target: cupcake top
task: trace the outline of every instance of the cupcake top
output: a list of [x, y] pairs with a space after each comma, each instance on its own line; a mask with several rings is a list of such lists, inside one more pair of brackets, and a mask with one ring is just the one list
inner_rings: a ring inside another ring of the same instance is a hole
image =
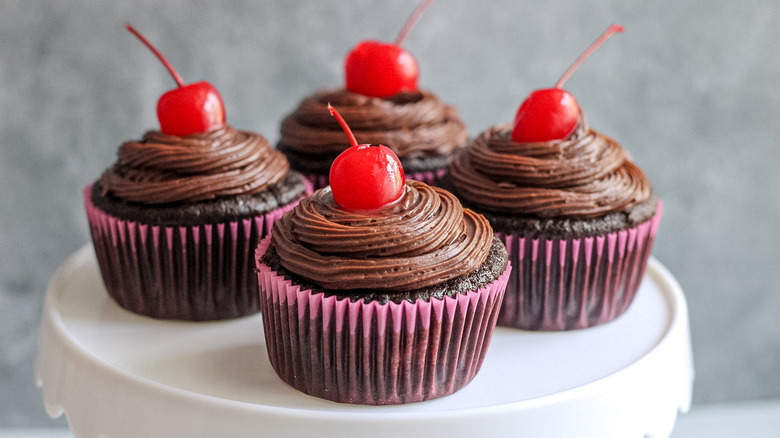
[[384, 98], [366, 96], [342, 89], [321, 91], [305, 98], [294, 112], [287, 116], [282, 122], [279, 148], [293, 153], [335, 156], [347, 148], [343, 140], [343, 132], [326, 110], [328, 102], [339, 110], [361, 141], [372, 144], [383, 144], [391, 149], [403, 161], [410, 158], [447, 155], [466, 143], [468, 136], [465, 124], [459, 119], [456, 108], [444, 103], [428, 91], [406, 91]]
[[468, 204], [493, 213], [544, 218], [560, 218], [583, 219], [600, 217], [614, 213], [630, 212], [634, 207], [647, 203], [652, 195], [652, 189], [643, 171], [631, 161], [620, 145], [610, 138], [590, 129], [582, 114], [574, 132], [563, 140], [528, 143], [514, 142], [511, 137], [512, 125], [502, 125], [491, 128], [480, 134], [467, 149], [456, 155], [450, 169], [451, 181], [460, 198]]
[[126, 141], [119, 149], [117, 162], [104, 173], [98, 182], [103, 195], [130, 203], [150, 206], [193, 203], [206, 200], [256, 194], [283, 180], [288, 173], [289, 165], [282, 154], [271, 148], [267, 140], [259, 134], [237, 130], [228, 125], [206, 132], [193, 134], [184, 137], [163, 134], [159, 131], [148, 131], [141, 141]]
[[443, 190], [410, 179], [405, 185], [403, 195], [398, 202], [375, 211], [362, 213], [343, 209], [334, 200], [329, 186], [318, 190], [275, 223], [272, 231], [271, 246], [277, 253], [281, 264], [286, 270], [304, 278], [324, 289], [345, 291], [365, 289], [384, 291], [409, 291], [445, 282], [471, 273], [481, 266], [490, 254], [493, 243], [493, 230], [484, 217], [462, 207], [455, 196]]

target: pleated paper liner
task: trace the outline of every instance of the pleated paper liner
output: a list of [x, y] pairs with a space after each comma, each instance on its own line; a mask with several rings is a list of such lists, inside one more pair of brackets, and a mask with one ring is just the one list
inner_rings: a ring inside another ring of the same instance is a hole
[[248, 315], [259, 312], [258, 288], [254, 273], [254, 251], [259, 241], [269, 233], [273, 222], [296, 205], [298, 201], [253, 218], [198, 226], [157, 226], [119, 219], [94, 206], [91, 200], [91, 185], [84, 190], [85, 207], [97, 259], [105, 286], [110, 296], [122, 307], [132, 312], [154, 318], [196, 321], [218, 320]]
[[[446, 169], [436, 169], [430, 171], [411, 173], [406, 173], [406, 179], [420, 181], [432, 186], [438, 186], [439, 181], [443, 178], [446, 173]], [[329, 185], [329, 179], [328, 175], [300, 172], [305, 178], [308, 181], [313, 185], [313, 191], [326, 186]]]
[[492, 336], [511, 266], [495, 281], [479, 290], [440, 299], [380, 303], [360, 300], [353, 302], [347, 297], [328, 296], [301, 289], [259, 261], [270, 243], [270, 237], [263, 240], [257, 250], [258, 277], [267, 351], [273, 368], [283, 381], [306, 394], [338, 402], [372, 405], [402, 404], [437, 398], [454, 393], [469, 383], [480, 369]]
[[587, 328], [614, 320], [626, 311], [633, 300], [640, 286], [662, 214], [661, 201], [653, 217], [635, 227], [601, 236], [567, 239], [533, 239], [510, 234], [495, 233], [505, 244], [509, 253], [509, 258], [515, 268], [510, 277], [497, 325], [529, 330], [556, 331]]

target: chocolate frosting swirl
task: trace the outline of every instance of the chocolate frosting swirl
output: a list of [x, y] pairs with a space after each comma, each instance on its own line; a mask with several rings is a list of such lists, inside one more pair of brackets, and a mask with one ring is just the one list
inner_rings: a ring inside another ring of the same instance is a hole
[[226, 125], [209, 132], [182, 137], [166, 135], [158, 131], [148, 131], [141, 141], [128, 141], [121, 145], [116, 163], [103, 174], [100, 181], [104, 193], [130, 202], [148, 205], [192, 202], [244, 194], [257, 194], [270, 185], [282, 180], [289, 170], [289, 165], [282, 154], [271, 148], [267, 140], [259, 134], [237, 130]]
[[485, 262], [491, 248], [493, 236], [492, 228], [484, 217], [462, 207], [456, 197], [448, 192], [416, 181], [408, 180], [403, 198], [398, 203], [378, 211], [362, 213], [344, 210], [335, 203], [329, 186], [317, 191], [274, 224], [271, 243], [279, 256], [284, 268], [313, 282], [323, 288], [335, 290], [368, 289], [391, 291], [406, 291], [434, 285], [472, 272]]
[[386, 145], [400, 158], [445, 155], [466, 143], [468, 135], [465, 125], [459, 118], [455, 108], [440, 101], [435, 95], [426, 91], [401, 93], [389, 98], [370, 97], [340, 89], [320, 91], [304, 99], [296, 110], [282, 121], [280, 147], [302, 153], [321, 154], [338, 154], [348, 147], [343, 131], [340, 126], [327, 110], [327, 103], [332, 104], [347, 122], [360, 143]]
[[586, 120], [582, 116], [573, 134], [565, 140], [533, 143], [516, 143], [511, 138], [511, 125], [502, 125], [491, 128], [480, 134], [467, 149], [456, 155], [450, 169], [451, 179], [456, 191], [466, 202], [492, 212], [527, 215], [539, 217], [566, 217], [591, 218], [614, 212], [624, 212], [648, 199], [651, 193], [651, 187], [643, 171], [628, 158], [619, 144], [608, 137], [589, 129]]

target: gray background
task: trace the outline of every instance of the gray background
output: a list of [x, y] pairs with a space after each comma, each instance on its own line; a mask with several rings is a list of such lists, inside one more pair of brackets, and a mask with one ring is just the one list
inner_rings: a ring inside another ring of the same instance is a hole
[[[654, 253], [678, 278], [688, 297], [697, 374], [693, 402], [700, 404], [780, 397], [780, 272], [780, 185], [778, 180], [780, 115], [780, 7], [775, 0], [710, 1], [706, 0], [549, 0], [545, 2], [438, 0], [411, 34], [406, 45], [419, 59], [422, 85], [458, 107], [472, 135], [495, 123], [510, 121], [523, 98], [533, 89], [551, 86], [574, 58], [612, 21], [625, 25], [627, 33], [615, 37], [572, 76], [566, 87], [576, 96], [594, 128], [618, 139], [642, 166], [665, 201], [665, 212]], [[280, 119], [306, 94], [318, 88], [342, 84], [342, 57], [361, 38], [392, 40], [417, 1], [324, 1], [240, 0], [231, 2], [142, 0], [102, 2], [4, 0], [0, 8], [0, 426], [64, 424], [47, 418], [33, 376], [42, 299], [49, 277], [70, 254], [89, 241], [80, 190], [113, 161], [120, 142], [140, 136], [145, 129], [157, 126], [154, 110], [158, 96], [175, 85], [160, 64], [122, 26], [128, 20], [155, 42], [187, 81], [210, 80], [222, 93], [231, 125], [261, 132], [275, 142]]]

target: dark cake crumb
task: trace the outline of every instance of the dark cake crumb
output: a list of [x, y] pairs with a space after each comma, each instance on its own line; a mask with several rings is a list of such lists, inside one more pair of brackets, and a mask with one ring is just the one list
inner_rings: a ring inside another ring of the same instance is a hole
[[[308, 153], [301, 153], [294, 150], [285, 144], [279, 143], [275, 148], [285, 155], [292, 168], [300, 172], [324, 175], [328, 175], [333, 161], [341, 153], [315, 155]], [[433, 169], [438, 169], [447, 167], [454, 155], [448, 154], [446, 155], [424, 155], [408, 157], [399, 157], [404, 171], [408, 174], [424, 172]]]
[[302, 175], [290, 170], [283, 180], [266, 188], [263, 192], [255, 195], [241, 195], [184, 204], [145, 205], [127, 202], [110, 196], [103, 196], [100, 181], [95, 182], [92, 188], [92, 201], [94, 205], [110, 215], [126, 220], [160, 226], [193, 226], [214, 223], [223, 223], [257, 216], [291, 203], [305, 194], [305, 187]]
[[[606, 234], [630, 228], [642, 223], [652, 218], [657, 209], [659, 198], [653, 191], [648, 199], [624, 212], [609, 213], [601, 217], [587, 219], [562, 217], [542, 218], [521, 215], [501, 214], [484, 210], [477, 206], [459, 197], [463, 206], [483, 215], [487, 218], [496, 233], [510, 234], [533, 238], [555, 239], [559, 238], [564, 239], [588, 237]], [[458, 194], [448, 174], [440, 181], [439, 186], [458, 196]]]
[[270, 245], [261, 261], [286, 279], [300, 286], [303, 290], [308, 289], [315, 293], [324, 293], [326, 297], [334, 295], [341, 297], [348, 297], [352, 302], [362, 299], [367, 303], [374, 301], [381, 303], [392, 301], [398, 303], [404, 300], [412, 302], [421, 299], [427, 301], [432, 298], [440, 299], [444, 296], [452, 296], [470, 291], [475, 291], [493, 282], [505, 271], [508, 261], [508, 255], [506, 249], [499, 239], [494, 237], [490, 251], [485, 262], [473, 272], [465, 276], [455, 278], [439, 284], [411, 291], [397, 292], [388, 292], [360, 289], [346, 291], [322, 289], [305, 278], [290, 272], [281, 265], [281, 261], [273, 246]]

